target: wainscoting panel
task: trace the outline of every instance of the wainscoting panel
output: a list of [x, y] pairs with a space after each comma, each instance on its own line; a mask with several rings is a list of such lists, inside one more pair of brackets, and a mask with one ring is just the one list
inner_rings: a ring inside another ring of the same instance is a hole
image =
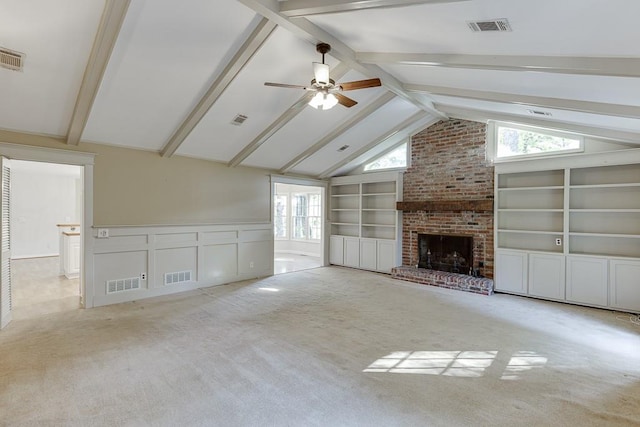
[[223, 225], [181, 226], [109, 227], [109, 238], [97, 238], [97, 228], [93, 230], [92, 247], [93, 271], [86, 271], [86, 286], [93, 288], [93, 300], [88, 302], [87, 307], [99, 306], [136, 300], [254, 278], [273, 275], [273, 234], [271, 224], [227, 224]]

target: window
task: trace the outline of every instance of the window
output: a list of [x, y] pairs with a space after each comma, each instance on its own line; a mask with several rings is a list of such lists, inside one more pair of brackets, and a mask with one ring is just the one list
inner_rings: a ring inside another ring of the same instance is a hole
[[292, 226], [293, 234], [292, 238], [297, 239], [306, 239], [308, 235], [307, 230], [307, 198], [307, 194], [294, 194], [292, 197]]
[[489, 137], [494, 146], [495, 155], [494, 159], [504, 159], [527, 156], [528, 157], [549, 155], [583, 151], [583, 138], [580, 136], [553, 130], [545, 129], [513, 124], [493, 123], [493, 129], [490, 129], [488, 135], [494, 134]]
[[291, 199], [292, 239], [309, 240], [321, 240], [321, 194], [293, 194]]
[[381, 156], [374, 161], [365, 165], [364, 171], [371, 171], [385, 169], [402, 168], [407, 166], [407, 151], [408, 143], [403, 144]]
[[288, 237], [287, 230], [287, 209], [288, 199], [287, 195], [275, 195], [274, 204], [274, 238], [286, 239]]

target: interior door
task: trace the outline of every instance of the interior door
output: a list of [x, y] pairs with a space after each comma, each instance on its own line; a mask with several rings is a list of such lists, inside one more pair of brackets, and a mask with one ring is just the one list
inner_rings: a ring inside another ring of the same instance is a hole
[[11, 272], [10, 229], [10, 180], [11, 176], [10, 161], [4, 157], [0, 157], [0, 168], [1, 172], [0, 181], [0, 246], [1, 250], [0, 265], [0, 329], [5, 327], [11, 320]]

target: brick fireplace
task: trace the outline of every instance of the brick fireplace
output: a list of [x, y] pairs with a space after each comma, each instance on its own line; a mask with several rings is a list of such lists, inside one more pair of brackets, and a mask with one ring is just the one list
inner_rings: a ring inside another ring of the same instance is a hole
[[[485, 140], [486, 124], [456, 119], [437, 123], [417, 134], [411, 139], [411, 165], [404, 174], [403, 202], [398, 202], [398, 208], [403, 211], [402, 230], [402, 266], [394, 269], [393, 276], [404, 280], [486, 294], [492, 293], [493, 264], [494, 260], [493, 239], [493, 222], [494, 172], [493, 167], [487, 165], [485, 154]], [[472, 237], [472, 265], [470, 269], [474, 276], [418, 268], [419, 256], [419, 238], [420, 234], [459, 236]]]

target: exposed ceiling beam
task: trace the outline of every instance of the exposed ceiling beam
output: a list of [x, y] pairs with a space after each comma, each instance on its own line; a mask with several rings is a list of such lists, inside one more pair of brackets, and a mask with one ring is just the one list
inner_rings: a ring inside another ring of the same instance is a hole
[[447, 87], [424, 85], [417, 85], [405, 84], [404, 89], [410, 92], [425, 93], [460, 98], [536, 107], [557, 109], [603, 115], [633, 118], [640, 118], [640, 107], [634, 106], [565, 99], [534, 96], [506, 93], [473, 90]]
[[174, 154], [184, 141], [226, 89], [267, 39], [277, 26], [275, 23], [263, 17], [252, 32], [221, 73], [212, 84], [199, 102], [171, 137], [162, 149], [160, 154], [164, 157], [169, 157]]
[[358, 124], [368, 116], [396, 97], [392, 92], [387, 92], [368, 105], [356, 114], [336, 128], [313, 145], [297, 156], [280, 169], [280, 173], [287, 173], [297, 165], [314, 154], [327, 145], [336, 138], [344, 133], [351, 128]]
[[286, 16], [291, 17], [305, 16], [341, 12], [346, 12], [365, 9], [398, 7], [411, 5], [422, 4], [445, 3], [463, 1], [469, 0], [359, 0], [355, 1], [351, 0], [289, 0], [285, 2], [281, 2], [280, 12]]
[[640, 145], [640, 133], [607, 129], [599, 127], [555, 121], [551, 119], [541, 119], [525, 117], [513, 114], [508, 114], [475, 109], [449, 106], [438, 104], [438, 108], [448, 113], [451, 117], [474, 121], [484, 122], [488, 120], [493, 120], [526, 124], [539, 127], [557, 129], [582, 135], [625, 143], [630, 143], [636, 146]]
[[78, 145], [86, 124], [102, 80], [129, 6], [131, 0], [106, 0], [105, 5], [100, 22], [78, 94], [68, 129], [66, 139], [67, 144]]
[[489, 55], [439, 54], [415, 53], [388, 53], [358, 52], [355, 56], [356, 60], [364, 64], [395, 64], [436, 67], [463, 68], [506, 71], [521, 71], [586, 75], [640, 78], [640, 58], [632, 57], [577, 57], [555, 56], [523, 56]]
[[326, 170], [317, 177], [321, 180], [332, 176], [332, 174], [362, 156], [361, 163], [365, 163], [373, 158], [382, 154], [378, 152], [366, 157], [362, 157], [374, 148], [384, 143], [390, 148], [403, 140], [416, 131], [428, 126], [430, 122], [435, 122], [441, 120], [423, 111], [420, 111], [407, 119], [370, 143], [346, 157], [338, 163]]
[[405, 100], [430, 113], [442, 118], [447, 118], [446, 115], [436, 109], [431, 101], [406, 92], [399, 81], [381, 68], [375, 65], [364, 65], [356, 60], [355, 52], [338, 39], [305, 18], [290, 18], [280, 13], [280, 3], [276, 0], [238, 0], [243, 4], [258, 13], [290, 31], [297, 36], [314, 44], [320, 41], [330, 44], [332, 48], [331, 55], [341, 61], [351, 68], [369, 77], [376, 77], [380, 78], [383, 86]]
[[[229, 167], [236, 167], [247, 158], [263, 144], [290, 121], [303, 111], [316, 92], [308, 91], [278, 118], [262, 132], [250, 143], [241, 150], [228, 164]], [[342, 78], [350, 69], [342, 63], [331, 69], [331, 75], [336, 81]]]

